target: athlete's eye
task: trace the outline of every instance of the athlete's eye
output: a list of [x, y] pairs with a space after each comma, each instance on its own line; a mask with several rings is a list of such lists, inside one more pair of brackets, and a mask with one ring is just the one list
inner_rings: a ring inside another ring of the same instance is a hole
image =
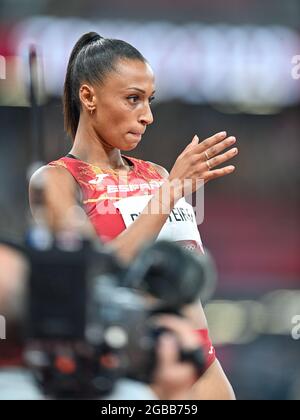
[[127, 99], [131, 101], [132, 103], [136, 103], [139, 98], [139, 96], [135, 95], [131, 95], [133, 96], [129, 96]]
[[155, 96], [151, 96], [149, 99], [149, 104], [150, 104], [155, 100]]

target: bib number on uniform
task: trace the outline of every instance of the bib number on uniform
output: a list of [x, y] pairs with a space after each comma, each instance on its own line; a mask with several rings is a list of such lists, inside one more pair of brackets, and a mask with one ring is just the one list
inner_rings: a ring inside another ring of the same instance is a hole
[[[193, 208], [190, 204], [186, 202], [185, 198], [181, 198], [170, 213], [169, 217], [162, 229], [157, 239], [157, 240], [182, 241], [194, 241], [201, 245], [202, 243], [198, 229]], [[114, 204], [116, 208], [118, 208], [123, 218], [125, 224], [127, 228], [135, 221], [145, 208], [152, 197], [152, 195], [146, 195], [144, 196], [136, 196], [124, 198]]]

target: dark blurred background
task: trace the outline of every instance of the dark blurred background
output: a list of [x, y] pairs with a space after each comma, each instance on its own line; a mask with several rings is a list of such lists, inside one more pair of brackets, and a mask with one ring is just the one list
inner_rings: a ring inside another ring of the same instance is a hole
[[147, 131], [142, 143], [131, 155], [171, 168], [178, 155], [196, 133], [203, 139], [216, 132], [224, 130], [237, 137], [240, 154], [235, 160], [237, 169], [234, 175], [212, 182], [205, 187], [205, 218], [200, 230], [203, 242], [214, 258], [218, 271], [218, 284], [215, 292], [205, 307], [214, 340], [217, 345], [219, 357], [235, 389], [238, 399], [300, 399], [300, 341], [292, 338], [293, 318], [300, 314], [299, 201], [300, 63], [300, 0], [228, 0], [224, 2], [213, 0], [155, 0], [151, 2], [106, 0], [76, 0], [68, 4], [55, 0], [0, 0], [0, 234], [22, 236], [30, 222], [28, 207], [26, 169], [33, 156], [31, 141], [33, 133], [32, 118], [28, 101], [28, 46], [37, 43], [39, 55], [40, 140], [43, 147], [43, 160], [47, 162], [64, 155], [70, 148], [70, 140], [64, 135], [61, 99], [62, 89], [67, 60], [73, 44], [83, 32], [95, 30], [105, 37], [121, 38], [135, 45], [153, 65], [157, 79], [157, 96], [153, 109], [155, 122]]

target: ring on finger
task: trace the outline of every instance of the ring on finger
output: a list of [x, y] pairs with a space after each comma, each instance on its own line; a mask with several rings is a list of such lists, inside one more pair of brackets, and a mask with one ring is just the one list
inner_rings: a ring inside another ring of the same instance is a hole
[[208, 162], [209, 158], [210, 159], [206, 150], [204, 153]]
[[209, 171], [211, 168], [211, 166], [208, 159], [206, 162], [206, 164], [208, 168]]

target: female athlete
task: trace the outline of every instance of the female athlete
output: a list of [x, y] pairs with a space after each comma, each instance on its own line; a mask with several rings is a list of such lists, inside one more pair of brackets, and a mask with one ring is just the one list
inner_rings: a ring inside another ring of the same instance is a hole
[[[114, 39], [106, 39], [93, 32], [82, 36], [73, 48], [68, 64], [64, 89], [64, 106], [65, 128], [73, 140], [73, 145], [68, 155], [39, 169], [33, 176], [30, 183], [30, 201], [33, 214], [38, 218], [38, 206], [35, 199], [35, 186], [43, 180], [48, 225], [56, 232], [66, 229], [74, 220], [74, 209], [79, 199], [87, 217], [87, 222], [76, 223], [78, 228], [92, 230], [103, 242], [108, 244], [124, 261], [131, 261], [145, 243], [160, 238], [169, 239], [202, 253], [202, 245], [192, 207], [185, 200], [187, 179], [189, 185], [188, 194], [197, 190], [199, 178], [205, 183], [233, 172], [235, 167], [231, 165], [216, 168], [236, 156], [238, 149], [232, 146], [237, 140], [223, 132], [216, 134], [200, 143], [196, 135], [179, 156], [169, 174], [164, 168], [156, 164], [126, 156], [121, 153], [131, 151], [136, 148], [147, 128], [153, 121], [151, 106], [155, 93], [154, 74], [148, 62], [134, 47], [123, 41]], [[187, 309], [187, 313], [199, 335], [202, 343], [207, 350], [207, 369], [191, 390], [189, 397], [196, 399], [234, 399], [234, 393], [217, 359], [209, 338], [206, 319], [201, 304]]]

